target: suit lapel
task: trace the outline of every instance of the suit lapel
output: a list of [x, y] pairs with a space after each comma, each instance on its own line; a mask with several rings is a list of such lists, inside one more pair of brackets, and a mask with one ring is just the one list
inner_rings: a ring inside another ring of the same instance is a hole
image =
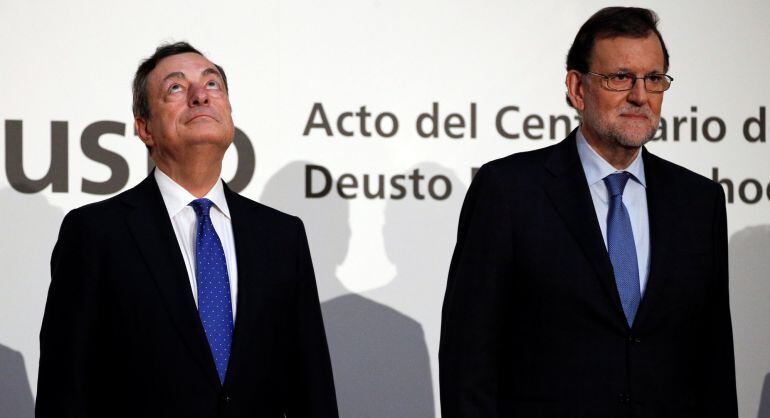
[[144, 181], [123, 196], [123, 200], [134, 208], [127, 216], [127, 223], [139, 249], [165, 302], [166, 308], [183, 340], [191, 352], [196, 361], [213, 384], [220, 385], [215, 365], [194, 301], [186, 269], [179, 246], [157, 185], [152, 173]]
[[546, 192], [555, 208], [582, 249], [584, 254], [595, 270], [596, 276], [610, 301], [618, 323], [627, 326], [620, 299], [615, 282], [613, 270], [604, 242], [598, 222], [585, 175], [578, 155], [576, 141], [575, 130], [561, 143], [555, 146], [553, 152], [546, 163], [546, 168], [553, 176], [546, 179], [545, 184]]
[[267, 276], [267, 266], [269, 266], [268, 246], [268, 240], [258, 214], [246, 200], [230, 190], [225, 183], [225, 195], [230, 212], [235, 245], [238, 282], [237, 306], [232, 348], [225, 383], [225, 387], [230, 386], [232, 381], [238, 378], [239, 364], [249, 357], [247, 346], [247, 336], [254, 331], [256, 318], [247, 313], [255, 312], [254, 304], [258, 302], [258, 285], [260, 280]]
[[655, 306], [661, 298], [666, 282], [664, 275], [666, 268], [670, 263], [671, 246], [675, 239], [675, 214], [671, 211], [677, 207], [677, 196], [667, 184], [658, 158], [643, 148], [643, 159], [647, 184], [646, 188], [650, 236], [650, 269], [645, 292], [639, 307], [635, 321], [634, 328], [642, 326], [649, 313], [655, 311]]

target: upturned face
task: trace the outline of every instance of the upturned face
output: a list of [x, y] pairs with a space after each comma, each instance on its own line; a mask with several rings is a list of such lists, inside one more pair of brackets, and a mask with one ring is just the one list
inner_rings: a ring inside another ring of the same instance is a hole
[[663, 92], [653, 93], [646, 91], [643, 76], [664, 73], [664, 56], [661, 44], [657, 36], [651, 32], [648, 36], [641, 38], [618, 37], [596, 40], [590, 61], [590, 71], [598, 74], [630, 73], [639, 78], [630, 91], [612, 91], [603, 86], [603, 81], [600, 77], [584, 74], [573, 104], [582, 114], [584, 134], [628, 148], [639, 148], [653, 137], [659, 123], [663, 97]]
[[161, 60], [149, 75], [146, 86], [150, 112], [150, 119], [136, 118], [137, 131], [145, 144], [149, 146], [154, 159], [182, 163], [186, 155], [196, 152], [206, 152], [223, 153], [230, 144], [234, 135], [234, 126], [231, 115], [231, 107], [222, 76], [214, 64], [204, 57], [195, 53], [184, 53], [167, 57]]

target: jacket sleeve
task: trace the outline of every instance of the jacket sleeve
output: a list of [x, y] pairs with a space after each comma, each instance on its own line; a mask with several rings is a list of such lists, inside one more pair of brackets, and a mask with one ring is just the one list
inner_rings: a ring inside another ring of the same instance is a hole
[[87, 237], [84, 221], [77, 210], [70, 213], [64, 218], [51, 260], [51, 280], [40, 335], [40, 356], [36, 410], [36, 418], [57, 417], [71, 418], [90, 417], [94, 399], [89, 396], [93, 391], [94, 360], [98, 355], [94, 337], [98, 324], [98, 289], [93, 260], [89, 260]]
[[297, 289], [294, 310], [293, 334], [296, 338], [293, 342], [289, 360], [291, 366], [289, 377], [291, 399], [288, 403], [287, 418], [337, 418], [338, 414], [331, 364], [309, 247], [304, 227], [301, 220], [297, 219], [298, 229], [296, 242], [298, 250], [296, 264], [298, 275]]
[[717, 190], [714, 211], [714, 252], [713, 256], [715, 280], [711, 289], [710, 302], [707, 308], [707, 319], [706, 328], [709, 334], [705, 340], [704, 345], [710, 351], [703, 356], [706, 363], [703, 367], [705, 382], [705, 392], [702, 397], [706, 402], [704, 416], [718, 418], [738, 418], [738, 413], [733, 339], [729, 301], [727, 220], [724, 193], [721, 186], [715, 185]]
[[442, 414], [444, 418], [471, 418], [476, 417], [493, 418], [499, 415], [498, 409], [500, 357], [500, 342], [503, 286], [512, 273], [512, 260], [513, 248], [511, 214], [505, 196], [495, 184], [496, 179], [489, 166], [485, 164], [477, 173], [466, 196], [460, 216], [457, 241], [450, 267], [442, 314], [441, 336], [439, 357], [440, 389]]

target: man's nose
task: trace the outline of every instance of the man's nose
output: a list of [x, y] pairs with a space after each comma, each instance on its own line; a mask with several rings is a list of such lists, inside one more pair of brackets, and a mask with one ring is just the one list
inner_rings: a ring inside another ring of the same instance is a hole
[[208, 94], [208, 90], [203, 86], [193, 86], [190, 91], [189, 102], [189, 106], [195, 106], [208, 105], [209, 101]]
[[628, 93], [628, 101], [637, 105], [642, 105], [648, 101], [648, 93], [646, 89], [645, 82], [645, 78], [638, 78], [632, 88]]

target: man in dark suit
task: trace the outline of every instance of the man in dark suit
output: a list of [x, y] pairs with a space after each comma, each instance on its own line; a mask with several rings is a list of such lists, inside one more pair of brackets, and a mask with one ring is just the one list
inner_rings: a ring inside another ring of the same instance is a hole
[[52, 278], [40, 337], [41, 351], [36, 410], [37, 417], [337, 417], [337, 410], [328, 350], [303, 222], [234, 193], [219, 179], [223, 156], [234, 135], [225, 71], [185, 42], [161, 46], [138, 68], [134, 82], [134, 111], [137, 132], [158, 167], [141, 184], [110, 199], [73, 210], [65, 217], [51, 260]]
[[738, 417], [731, 324], [729, 308], [725, 201], [719, 185], [650, 153], [642, 146], [653, 137], [659, 122], [663, 92], [669, 88], [668, 53], [656, 27], [657, 15], [646, 9], [612, 7], [597, 12], [581, 27], [567, 57], [567, 99], [580, 115], [583, 123], [561, 143], [536, 151], [516, 154], [485, 164], [476, 175], [465, 199], [444, 302], [440, 354], [442, 417], [667, 418]]

